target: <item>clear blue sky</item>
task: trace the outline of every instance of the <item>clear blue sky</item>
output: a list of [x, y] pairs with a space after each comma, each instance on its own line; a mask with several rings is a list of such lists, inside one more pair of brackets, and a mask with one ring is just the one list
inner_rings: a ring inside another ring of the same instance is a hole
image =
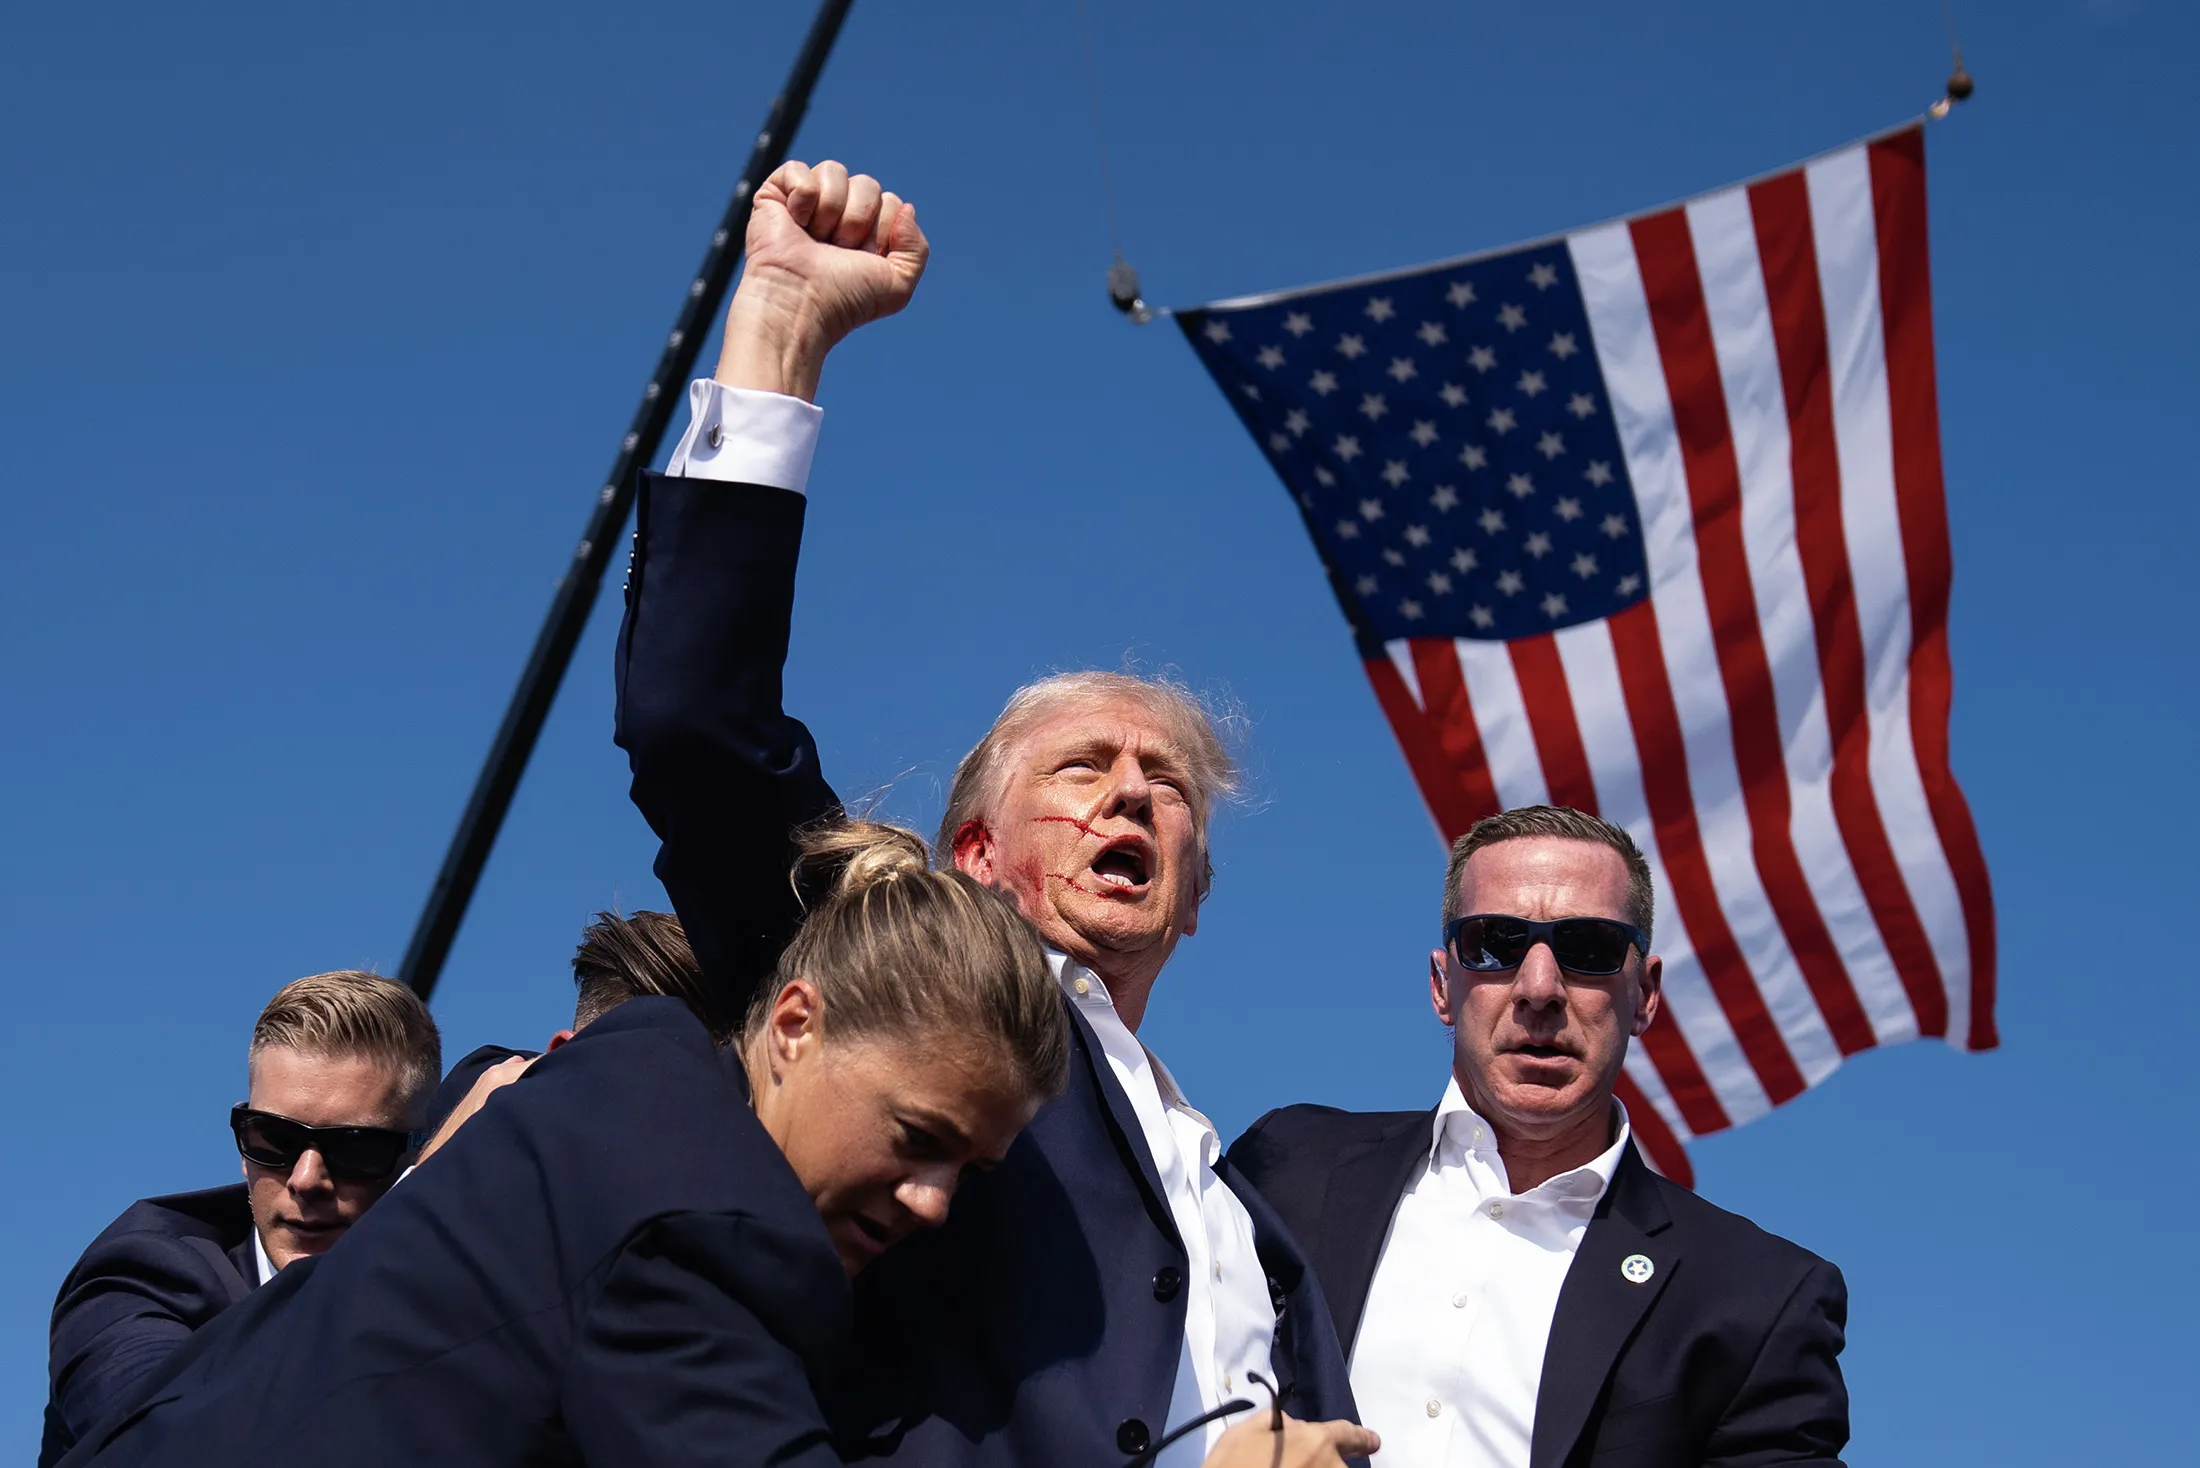
[[[0, 1443], [21, 1458], [35, 1440], [51, 1292], [83, 1244], [131, 1199], [235, 1177], [222, 1111], [240, 1096], [250, 1020], [279, 982], [339, 965], [393, 967], [591, 496], [757, 123], [807, 24], [807, 5], [153, 5], [12, 6], [0, 43], [0, 437], [8, 535], [0, 595], [0, 871], [7, 967]], [[2194, 11], [2162, 0], [1958, 1], [1979, 98], [1929, 137], [1942, 406], [1955, 552], [1955, 757], [1992, 861], [2002, 919], [2002, 1051], [1969, 1057], [1930, 1043], [1865, 1056], [1778, 1115], [1695, 1148], [1703, 1190], [1845, 1266], [1860, 1464], [2185, 1460], [2200, 1270], [2193, 1267], [2194, 801], [2191, 405], [2200, 317]], [[1132, 656], [1233, 695], [1248, 712], [1256, 801], [1218, 832], [1219, 891], [1158, 996], [1148, 1037], [1228, 1134], [1277, 1102], [1432, 1105], [1447, 1053], [1421, 995], [1441, 854], [1294, 514], [1239, 425], [1170, 327], [1129, 328], [1105, 307], [1106, 238], [1071, 0], [946, 6], [860, 0], [797, 150], [849, 160], [918, 202], [938, 253], [915, 308], [850, 345], [830, 368], [789, 690], [846, 793], [892, 785], [887, 809], [929, 825], [943, 774], [1020, 680]], [[1186, 304], [1500, 245], [1728, 182], [1895, 122], [1935, 97], [1948, 61], [1933, 2], [1231, 5], [1092, 0], [1128, 248], [1156, 301]], [[537, 1044], [569, 1010], [569, 948], [593, 909], [662, 905], [609, 730], [615, 593], [599, 609], [447, 974], [438, 1009], [452, 1057], [484, 1040]]]

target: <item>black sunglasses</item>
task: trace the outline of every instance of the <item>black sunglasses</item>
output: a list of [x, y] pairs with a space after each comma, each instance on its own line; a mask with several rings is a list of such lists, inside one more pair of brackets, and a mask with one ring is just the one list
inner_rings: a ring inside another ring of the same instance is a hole
[[393, 1174], [406, 1153], [422, 1139], [417, 1132], [362, 1126], [311, 1126], [240, 1103], [232, 1108], [230, 1119], [239, 1154], [246, 1160], [271, 1169], [290, 1169], [308, 1149], [319, 1153], [331, 1178], [350, 1181], [378, 1181]]
[[1472, 972], [1500, 972], [1518, 967], [1536, 944], [1547, 944], [1561, 969], [1584, 976], [1609, 976], [1623, 969], [1630, 947], [1648, 955], [1648, 937], [1640, 928], [1613, 919], [1589, 917], [1536, 921], [1505, 914], [1475, 914], [1455, 918], [1444, 926], [1444, 943], [1462, 967]]

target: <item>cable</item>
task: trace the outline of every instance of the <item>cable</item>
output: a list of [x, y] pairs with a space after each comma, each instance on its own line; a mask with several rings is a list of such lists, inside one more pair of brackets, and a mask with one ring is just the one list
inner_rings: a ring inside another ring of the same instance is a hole
[[1137, 324], [1143, 324], [1153, 317], [1142, 298], [1138, 273], [1123, 255], [1095, 54], [1086, 0], [1077, 0], [1076, 10], [1091, 109], [1112, 257], [1106, 281], [1113, 305]]

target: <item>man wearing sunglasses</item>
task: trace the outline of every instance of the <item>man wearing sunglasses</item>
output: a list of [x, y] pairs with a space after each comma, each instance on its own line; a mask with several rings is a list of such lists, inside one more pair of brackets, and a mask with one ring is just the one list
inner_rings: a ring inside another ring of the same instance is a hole
[[1430, 1001], [1453, 1038], [1453, 1074], [1435, 1111], [1360, 1114], [1300, 1105], [1269, 1113], [1233, 1145], [1229, 1156], [1287, 1221], [1311, 1256], [1346, 1349], [1361, 1419], [1382, 1435], [1384, 1468], [1661, 1468], [1682, 1464], [1836, 1463], [1848, 1436], [1848, 1401], [1838, 1363], [1846, 1312], [1846, 1288], [1836, 1267], [1654, 1174], [1634, 1149], [1626, 1110], [1612, 1096], [1629, 1044], [1659, 1018], [1661, 962], [1652, 952], [1653, 898], [1650, 868], [1625, 831], [1570, 808], [1527, 807], [1482, 820], [1453, 847], [1444, 888], [1443, 946], [1430, 954]]
[[139, 1201], [100, 1234], [62, 1283], [50, 1325], [50, 1390], [39, 1464], [56, 1462], [85, 1430], [119, 1405], [190, 1336], [295, 1259], [326, 1251], [396, 1180], [417, 1144], [422, 1110], [440, 1075], [440, 1041], [433, 1020], [409, 987], [371, 974], [338, 971], [297, 980], [280, 990], [261, 1013], [248, 1054], [248, 1098], [229, 1115], [245, 1181], [225, 1187]]

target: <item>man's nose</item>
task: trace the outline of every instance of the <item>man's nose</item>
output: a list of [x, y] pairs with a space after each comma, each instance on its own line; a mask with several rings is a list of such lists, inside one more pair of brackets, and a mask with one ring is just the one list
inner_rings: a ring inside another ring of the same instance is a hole
[[897, 1200], [924, 1228], [939, 1228], [946, 1222], [959, 1175], [955, 1169], [939, 1168], [926, 1170], [904, 1181], [897, 1191]]
[[1537, 943], [1525, 955], [1516, 972], [1513, 988], [1514, 1000], [1537, 1010], [1563, 1006], [1566, 992], [1562, 971], [1548, 943]]
[[287, 1181], [287, 1188], [294, 1193], [306, 1194], [332, 1190], [334, 1184], [325, 1162], [318, 1150], [309, 1148], [301, 1153], [291, 1169]]
[[1152, 788], [1137, 757], [1127, 750], [1119, 756], [1110, 772], [1111, 780], [1109, 794], [1104, 814], [1144, 815], [1152, 807]]

